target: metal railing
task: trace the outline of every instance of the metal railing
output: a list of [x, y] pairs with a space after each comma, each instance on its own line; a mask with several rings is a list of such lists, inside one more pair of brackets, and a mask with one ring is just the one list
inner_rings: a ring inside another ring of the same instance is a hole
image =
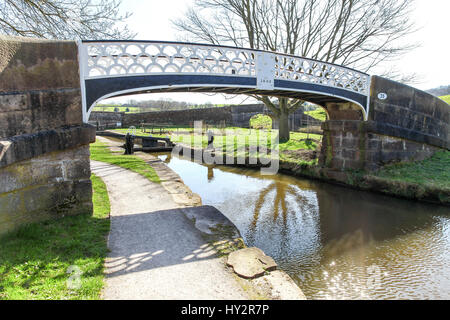
[[210, 45], [175, 42], [137, 41], [83, 41], [79, 43], [81, 71], [82, 79], [91, 79], [121, 76], [151, 75], [162, 74], [197, 74], [242, 77], [253, 77], [257, 79], [257, 88], [269, 90], [274, 88], [274, 79], [317, 84], [342, 89], [369, 96], [370, 86], [370, 75], [353, 69], [311, 59], [278, 53], [249, 49]]

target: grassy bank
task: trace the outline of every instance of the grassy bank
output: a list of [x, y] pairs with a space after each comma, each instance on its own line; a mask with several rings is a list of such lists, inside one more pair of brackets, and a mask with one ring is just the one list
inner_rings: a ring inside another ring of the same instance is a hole
[[[310, 134], [299, 132], [290, 132], [290, 140], [279, 144], [279, 151], [306, 149], [307, 150], [315, 150], [321, 140], [322, 136], [318, 134]], [[252, 145], [257, 145], [261, 130], [241, 128], [232, 127], [228, 127], [223, 130], [235, 130], [236, 134], [232, 134], [228, 136], [229, 141], [234, 141], [234, 150]], [[177, 128], [173, 128], [172, 134], [169, 135], [172, 141], [176, 143], [179, 142], [193, 146], [202, 146], [203, 148], [207, 147], [207, 135], [193, 135], [195, 134], [181, 132], [181, 130], [187, 130], [184, 128], [179, 128], [180, 132], [178, 135], [176, 131]], [[224, 146], [228, 138], [223, 134], [216, 134], [214, 137], [214, 144], [217, 145], [221, 140]], [[113, 129], [112, 131], [123, 134], [127, 133], [128, 129]], [[276, 130], [267, 130], [266, 133], [270, 140], [270, 134], [276, 134]], [[154, 137], [167, 137], [169, 134], [150, 134]], [[136, 135], [143, 136], [149, 136], [149, 133], [143, 133], [137, 130]], [[270, 141], [268, 141], [267, 146], [270, 147]]]
[[99, 161], [104, 162], [124, 168], [133, 171], [142, 175], [147, 178], [151, 181], [156, 182], [161, 182], [155, 170], [143, 160], [133, 155], [123, 155], [123, 152], [113, 153], [106, 144], [98, 141], [90, 145], [91, 159]]
[[[12, 233], [3, 237], [0, 242], [0, 299], [56, 299], [60, 300], [73, 299], [99, 299], [101, 290], [103, 286], [103, 263], [108, 251], [106, 239], [110, 226], [109, 216], [110, 208], [106, 187], [100, 178], [92, 175], [94, 213], [76, 216], [69, 216], [44, 222], [27, 225]], [[75, 277], [79, 271], [80, 286], [77, 290], [77, 281]], [[67, 285], [72, 283], [72, 289]], [[74, 269], [72, 273], [67, 272]]]
[[322, 107], [318, 107], [314, 110], [303, 112], [306, 114], [318, 120], [322, 121], [326, 121], [327, 119], [327, 114], [325, 110], [326, 109], [320, 108]]
[[401, 163], [385, 166], [374, 175], [377, 177], [394, 181], [398, 181], [436, 188], [445, 188], [450, 190], [450, 151], [441, 151], [435, 153], [432, 157], [421, 161], [406, 163]]
[[450, 151], [439, 151], [429, 158], [422, 161], [395, 164], [385, 166], [375, 173], [366, 174], [362, 183], [371, 186], [375, 186], [379, 185], [383, 192], [408, 198], [412, 198], [420, 200], [429, 200], [446, 204], [450, 204]]

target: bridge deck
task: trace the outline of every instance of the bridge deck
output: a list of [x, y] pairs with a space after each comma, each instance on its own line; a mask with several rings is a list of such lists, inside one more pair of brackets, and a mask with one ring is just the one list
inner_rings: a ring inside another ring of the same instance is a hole
[[80, 69], [84, 108], [84, 120], [87, 121], [92, 106], [101, 99], [139, 93], [166, 92], [211, 92], [235, 94], [253, 94], [295, 98], [304, 100], [321, 105], [331, 102], [352, 102], [360, 106], [366, 119], [368, 112], [368, 100], [370, 89], [370, 75], [352, 69], [315, 60], [278, 53], [257, 50], [220, 46], [167, 42], [143, 41], [103, 41], [99, 42], [85, 41], [79, 43]]

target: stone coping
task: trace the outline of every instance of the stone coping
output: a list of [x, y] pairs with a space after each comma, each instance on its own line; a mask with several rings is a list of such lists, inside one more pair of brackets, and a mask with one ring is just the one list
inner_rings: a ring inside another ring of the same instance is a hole
[[95, 127], [87, 124], [73, 126], [67, 126], [55, 129], [38, 132], [30, 134], [26, 134], [10, 137], [6, 139], [0, 140], [0, 168], [5, 167], [14, 163], [33, 158], [51, 152], [64, 150], [95, 142]]

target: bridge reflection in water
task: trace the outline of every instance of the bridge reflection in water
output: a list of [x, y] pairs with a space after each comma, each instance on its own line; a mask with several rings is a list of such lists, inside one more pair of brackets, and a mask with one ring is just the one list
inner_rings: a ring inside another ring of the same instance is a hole
[[161, 156], [192, 190], [200, 195], [204, 204], [214, 205], [232, 220], [239, 229], [248, 246], [260, 247], [297, 281], [308, 297], [314, 299], [429, 299], [450, 298], [450, 214], [448, 208], [358, 191], [309, 180], [298, 179], [280, 174], [273, 176], [260, 176], [259, 171], [233, 167], [200, 165], [191, 161]]

